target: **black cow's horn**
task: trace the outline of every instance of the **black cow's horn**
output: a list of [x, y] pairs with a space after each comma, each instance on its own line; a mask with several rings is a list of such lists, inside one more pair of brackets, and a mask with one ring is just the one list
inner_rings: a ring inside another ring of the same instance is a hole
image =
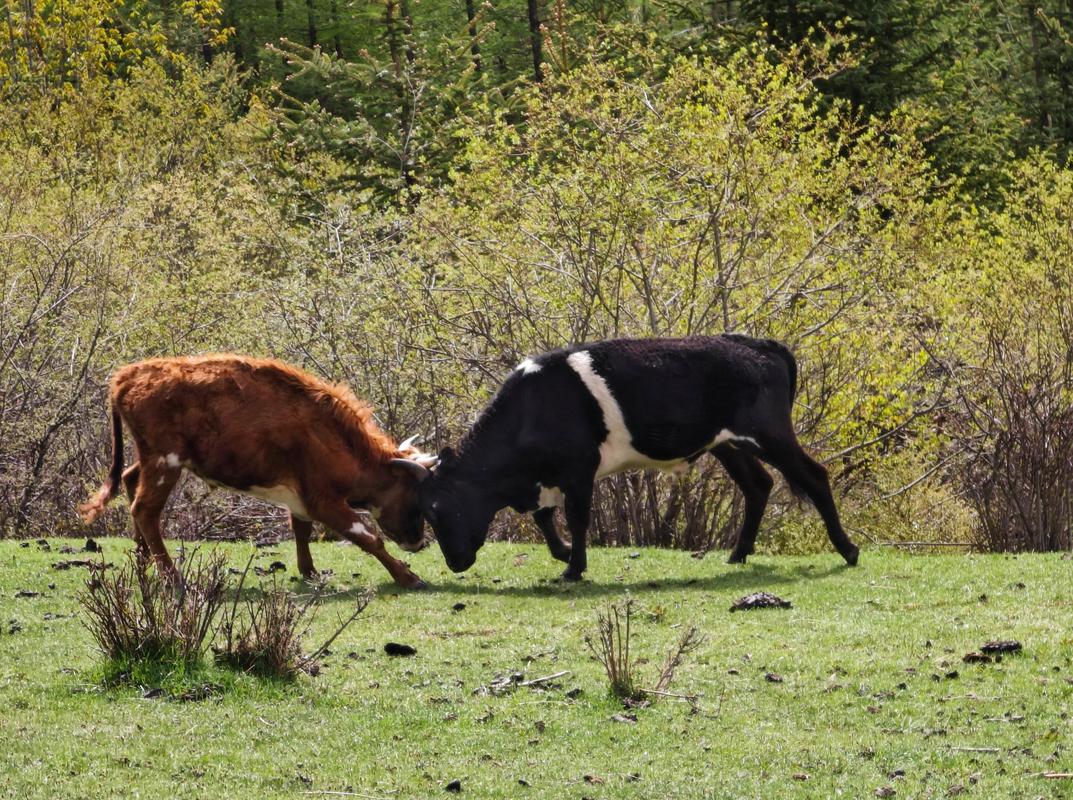
[[411, 459], [403, 458], [392, 458], [390, 464], [402, 467], [408, 470], [421, 482], [430, 475], [430, 471], [424, 466]]

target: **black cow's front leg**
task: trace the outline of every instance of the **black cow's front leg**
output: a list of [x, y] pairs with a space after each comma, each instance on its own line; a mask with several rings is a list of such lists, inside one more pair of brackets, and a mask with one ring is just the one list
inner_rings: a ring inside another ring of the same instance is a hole
[[555, 509], [551, 507], [539, 509], [531, 514], [547, 543], [551, 555], [558, 561], [569, 562], [571, 551], [571, 546], [563, 541], [556, 528], [554, 516]]
[[565, 492], [565, 515], [571, 538], [571, 548], [567, 568], [561, 576], [564, 581], [580, 581], [587, 567], [586, 546], [586, 535], [590, 520], [592, 497], [592, 483]]
[[745, 511], [743, 523], [735, 546], [727, 563], [745, 563], [748, 556], [753, 553], [756, 536], [760, 525], [773, 484], [773, 480], [755, 457], [728, 445], [722, 445], [712, 451], [741, 490], [745, 500]]

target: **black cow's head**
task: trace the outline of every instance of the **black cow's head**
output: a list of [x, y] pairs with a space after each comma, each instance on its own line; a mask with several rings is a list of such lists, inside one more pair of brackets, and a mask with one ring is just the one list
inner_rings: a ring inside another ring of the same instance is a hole
[[490, 524], [501, 505], [485, 481], [464, 472], [458, 468], [457, 458], [451, 448], [441, 451], [439, 465], [429, 478], [421, 483], [419, 491], [421, 508], [436, 536], [448, 567], [455, 572], [461, 572], [473, 565], [478, 549], [484, 544]]

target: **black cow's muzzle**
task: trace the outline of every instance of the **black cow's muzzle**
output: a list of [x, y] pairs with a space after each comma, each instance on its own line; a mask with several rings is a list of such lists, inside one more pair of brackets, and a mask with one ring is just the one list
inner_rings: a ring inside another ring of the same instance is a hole
[[460, 573], [469, 569], [475, 563], [476, 557], [476, 553], [462, 556], [444, 557], [449, 569], [456, 573]]

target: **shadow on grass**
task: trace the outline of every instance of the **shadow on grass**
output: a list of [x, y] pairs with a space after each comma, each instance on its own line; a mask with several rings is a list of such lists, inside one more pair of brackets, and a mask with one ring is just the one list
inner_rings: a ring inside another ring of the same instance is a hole
[[[474, 580], [472, 575], [468, 574], [439, 583], [429, 583], [427, 588], [416, 593], [455, 595], [498, 595], [508, 597], [544, 597], [574, 599], [586, 597], [601, 597], [626, 594], [642, 595], [648, 592], [672, 590], [714, 591], [733, 590], [748, 592], [777, 586], [822, 579], [843, 573], [852, 568], [842, 562], [823, 568], [812, 568], [800, 565], [787, 569], [761, 564], [734, 567], [721, 574], [702, 577], [646, 579], [642, 580], [622, 581], [600, 577], [575, 583], [560, 582], [556, 579], [539, 579], [533, 583], [522, 586], [493, 582], [493, 576], [482, 576]], [[408, 594], [412, 592], [387, 580], [374, 586], [377, 594]], [[337, 598], [345, 599], [345, 593]]]

